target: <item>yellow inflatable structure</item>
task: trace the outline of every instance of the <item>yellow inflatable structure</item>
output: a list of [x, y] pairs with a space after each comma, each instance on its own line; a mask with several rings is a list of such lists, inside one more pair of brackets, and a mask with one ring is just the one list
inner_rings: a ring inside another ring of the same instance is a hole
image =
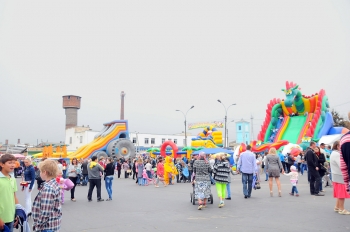
[[53, 152], [53, 147], [51, 143], [50, 145], [46, 146], [43, 148], [43, 152], [39, 153], [33, 155], [33, 158], [39, 158], [37, 159], [44, 158], [66, 158], [68, 155], [74, 153], [72, 152], [67, 152], [67, 148], [66, 145], [60, 146], [56, 146], [55, 152]]
[[191, 146], [196, 147], [214, 148], [221, 147], [223, 146], [222, 142], [223, 144], [222, 132], [217, 130], [216, 128], [212, 126], [208, 126], [202, 132], [198, 134], [197, 138], [192, 139]]

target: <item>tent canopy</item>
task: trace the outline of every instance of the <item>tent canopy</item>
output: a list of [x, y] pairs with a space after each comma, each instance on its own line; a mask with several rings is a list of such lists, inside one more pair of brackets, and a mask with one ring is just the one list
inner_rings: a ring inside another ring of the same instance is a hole
[[325, 143], [327, 145], [333, 145], [334, 142], [338, 140], [340, 140], [340, 138], [344, 135], [340, 134], [335, 134], [337, 135], [328, 135], [322, 136], [320, 140], [319, 139], [318, 144]]

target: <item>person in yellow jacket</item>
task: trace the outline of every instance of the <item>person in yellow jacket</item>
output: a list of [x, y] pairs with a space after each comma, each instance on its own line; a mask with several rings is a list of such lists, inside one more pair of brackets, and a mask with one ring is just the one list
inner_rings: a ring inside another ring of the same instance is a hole
[[172, 185], [171, 181], [173, 180], [178, 173], [178, 172], [173, 162], [171, 157], [170, 156], [166, 156], [165, 160], [164, 169], [164, 180], [167, 185], [169, 184]]

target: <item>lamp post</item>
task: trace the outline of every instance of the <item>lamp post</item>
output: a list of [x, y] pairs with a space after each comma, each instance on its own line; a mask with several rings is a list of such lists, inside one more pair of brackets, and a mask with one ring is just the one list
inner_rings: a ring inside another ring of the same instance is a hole
[[[229, 140], [228, 131], [228, 127], [227, 130], [227, 143], [229, 147]], [[234, 122], [234, 120], [233, 120], [229, 122], [228, 125], [232, 122]]]
[[184, 115], [185, 121], [184, 120], [185, 129], [185, 146], [187, 146], [187, 138], [186, 123], [186, 119], [188, 111], [194, 108], [194, 106], [191, 106], [190, 109], [187, 110], [186, 115], [183, 111], [179, 110], [175, 110], [180, 112]]
[[224, 140], [225, 142], [224, 147], [226, 147], [226, 143], [227, 137], [226, 137], [227, 135], [226, 130], [227, 126], [226, 128], [227, 118], [227, 112], [230, 107], [234, 105], [236, 105], [236, 103], [229, 105], [229, 106], [227, 109], [225, 106], [219, 99], [217, 101], [222, 104], [225, 110], [225, 140]]
[[135, 131], [136, 139], [136, 153], [138, 153], [138, 133], [140, 133]]

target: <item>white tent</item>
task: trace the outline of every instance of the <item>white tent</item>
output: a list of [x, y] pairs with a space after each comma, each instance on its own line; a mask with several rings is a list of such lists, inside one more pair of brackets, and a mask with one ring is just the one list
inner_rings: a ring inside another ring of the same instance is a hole
[[328, 135], [322, 136], [320, 140], [318, 141], [318, 145], [319, 144], [323, 143], [327, 145], [331, 145], [332, 146], [335, 141], [340, 140], [340, 138], [344, 135], [340, 134], [335, 134], [337, 135]]

